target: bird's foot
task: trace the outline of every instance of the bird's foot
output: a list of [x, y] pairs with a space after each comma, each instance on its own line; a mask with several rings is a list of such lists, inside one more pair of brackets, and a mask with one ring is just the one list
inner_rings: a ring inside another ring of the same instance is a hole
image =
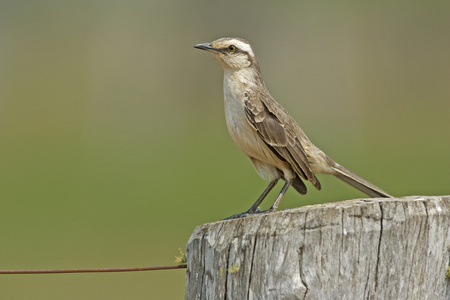
[[[260, 212], [265, 214], [268, 213], [273, 213], [278, 211], [277, 208], [271, 207], [270, 209]], [[289, 208], [285, 208], [284, 210], [289, 210]]]
[[261, 213], [261, 211], [259, 207], [257, 207], [257, 209], [253, 211], [253, 210], [250, 209], [245, 212], [239, 213], [240, 214], [235, 214], [231, 216], [224, 219], [222, 220], [229, 220], [233, 219], [244, 218], [250, 215], [254, 214]]
[[263, 212], [266, 213], [272, 213], [277, 211], [277, 208], [271, 207], [271, 208]]

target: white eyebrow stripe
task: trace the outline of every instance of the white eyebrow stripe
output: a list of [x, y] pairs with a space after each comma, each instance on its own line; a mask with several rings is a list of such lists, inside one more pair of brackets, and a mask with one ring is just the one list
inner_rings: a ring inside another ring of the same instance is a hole
[[254, 54], [252, 49], [250, 45], [241, 41], [237, 40], [232, 40], [231, 42], [238, 48], [246, 52], [253, 57], [254, 57]]

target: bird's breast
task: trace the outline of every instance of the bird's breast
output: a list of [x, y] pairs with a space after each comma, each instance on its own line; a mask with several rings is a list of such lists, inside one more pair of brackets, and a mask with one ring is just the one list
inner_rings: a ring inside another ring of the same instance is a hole
[[262, 139], [257, 131], [249, 123], [246, 116], [244, 103], [246, 88], [240, 89], [239, 88], [224, 84], [224, 91], [225, 113], [227, 128], [232, 138], [236, 144], [247, 156], [272, 165], [280, 164], [279, 160], [269, 148], [265, 142]]
[[260, 138], [257, 133], [250, 125], [247, 120], [245, 113], [244, 102], [244, 94], [240, 95], [241, 94], [234, 93], [229, 90], [225, 89], [224, 92], [225, 116], [228, 130], [231, 136], [235, 142], [239, 147], [243, 151], [248, 155], [250, 155], [252, 151], [251, 150]]

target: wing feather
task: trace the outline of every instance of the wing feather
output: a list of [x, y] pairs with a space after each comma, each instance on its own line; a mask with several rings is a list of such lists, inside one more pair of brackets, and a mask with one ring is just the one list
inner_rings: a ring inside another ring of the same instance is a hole
[[306, 138], [303, 132], [297, 124], [284, 109], [284, 108], [275, 101], [264, 88], [259, 90], [250, 90], [245, 93], [245, 101], [244, 101], [246, 117], [252, 127], [258, 132], [260, 136], [274, 153], [290, 164], [293, 170], [301, 177], [311, 182], [317, 189], [321, 188], [320, 183], [312, 171], [306, 154], [300, 140]]

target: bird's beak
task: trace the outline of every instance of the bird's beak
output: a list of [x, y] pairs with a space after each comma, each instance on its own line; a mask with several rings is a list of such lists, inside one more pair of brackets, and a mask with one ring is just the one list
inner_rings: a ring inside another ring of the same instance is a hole
[[219, 52], [219, 50], [213, 47], [211, 43], [201, 43], [194, 46], [194, 48], [195, 48], [208, 51], [211, 52]]

